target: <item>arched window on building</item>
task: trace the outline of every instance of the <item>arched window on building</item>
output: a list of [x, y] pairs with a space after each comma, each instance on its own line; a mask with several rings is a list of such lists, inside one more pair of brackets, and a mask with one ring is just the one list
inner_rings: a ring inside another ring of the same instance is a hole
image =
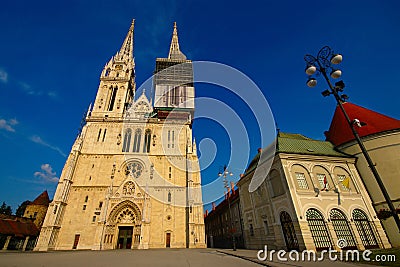
[[148, 128], [145, 132], [144, 142], [143, 151], [145, 153], [149, 153], [150, 151], [151, 135], [151, 130], [149, 129]]
[[112, 111], [114, 106], [117, 93], [118, 89], [118, 87], [114, 86], [116, 87], [112, 87], [110, 88], [111, 94], [110, 99], [108, 107], [108, 111]]
[[367, 216], [364, 211], [363, 211], [359, 209], [355, 209], [352, 213], [352, 216], [358, 232], [361, 238], [363, 244], [366, 249], [377, 248], [379, 248], [379, 246], [374, 233], [373, 226], [372, 222], [369, 221]]
[[105, 77], [109, 76], [111, 70], [110, 69], [109, 67], [108, 69], [106, 69], [104, 77], [105, 75]]
[[344, 213], [338, 209], [332, 209], [330, 212], [330, 219], [334, 228], [334, 230], [339, 241], [340, 240], [342, 239], [347, 241], [347, 246], [341, 248], [344, 249], [355, 249], [357, 248], [352, 231], [351, 230], [346, 217]]
[[171, 202], [171, 192], [168, 192], [168, 202]]
[[141, 131], [140, 129], [136, 129], [134, 136], [133, 152], [140, 152], [140, 147], [141, 135]]
[[299, 246], [296, 234], [292, 220], [290, 216], [286, 211], [282, 211], [280, 215], [280, 220], [282, 229], [287, 247], [288, 251], [295, 250], [299, 251]]
[[127, 129], [124, 136], [124, 139], [122, 152], [129, 152], [130, 144], [131, 140], [131, 136], [132, 132], [131, 129]]
[[317, 251], [327, 249], [332, 247], [332, 243], [331, 240], [323, 215], [317, 210], [313, 208], [311, 208], [307, 210], [306, 215], [307, 222], [310, 229], [311, 234]]

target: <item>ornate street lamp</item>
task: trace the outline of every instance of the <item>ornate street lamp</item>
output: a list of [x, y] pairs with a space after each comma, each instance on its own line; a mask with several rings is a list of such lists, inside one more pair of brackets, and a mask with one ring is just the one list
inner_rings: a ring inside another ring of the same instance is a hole
[[343, 58], [341, 54], [335, 54], [329, 46], [325, 46], [318, 52], [317, 57], [308, 54], [303, 58], [306, 62], [306, 74], [309, 75], [307, 82], [307, 86], [314, 87], [317, 85], [317, 80], [311, 76], [315, 74], [317, 75], [322, 74], [329, 86], [329, 89], [322, 92], [323, 97], [333, 94], [355, 138], [370, 168], [389, 207], [393, 217], [400, 232], [400, 220], [395, 208], [376, 168], [369, 155], [369, 154], [357, 132], [356, 127], [361, 127], [366, 124], [357, 119], [351, 120], [345, 110], [342, 104], [349, 97], [344, 94], [339, 95], [339, 92], [343, 92], [345, 85], [343, 81], [337, 81], [333, 87], [331, 80], [326, 73], [330, 73], [331, 78], [336, 79], [340, 77], [342, 73], [341, 70], [335, 68], [331, 65], [336, 65], [341, 63]]
[[229, 171], [226, 165], [225, 165], [222, 173], [220, 172], [219, 171], [218, 176], [223, 177], [223, 179], [224, 187], [227, 189], [228, 193], [227, 199], [228, 201], [229, 217], [230, 219], [231, 229], [232, 241], [233, 251], [236, 251], [236, 240], [234, 234], [234, 225], [232, 216], [230, 200], [229, 191], [230, 189], [229, 184], [227, 178], [228, 174], [229, 176], [233, 176], [233, 173]]

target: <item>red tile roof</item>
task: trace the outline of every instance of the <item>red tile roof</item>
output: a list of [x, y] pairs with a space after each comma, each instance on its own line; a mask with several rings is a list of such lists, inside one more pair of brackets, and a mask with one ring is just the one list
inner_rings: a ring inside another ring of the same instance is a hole
[[[348, 115], [351, 120], [357, 119], [361, 122], [365, 122], [366, 125], [356, 129], [361, 138], [362, 137], [391, 130], [400, 129], [400, 120], [395, 119], [360, 106], [347, 102], [343, 103], [343, 105]], [[339, 106], [337, 106], [330, 126], [329, 131], [325, 132], [327, 140], [331, 142], [336, 146], [346, 143], [355, 139], [353, 134]]]
[[39, 234], [39, 230], [36, 226], [32, 221], [22, 221], [18, 218], [16, 219], [0, 219], [0, 234], [9, 235], [13, 235], [21, 237], [26, 236], [38, 236]]
[[47, 190], [45, 191], [38, 196], [30, 205], [39, 205], [48, 206], [50, 202], [49, 196], [48, 195]]

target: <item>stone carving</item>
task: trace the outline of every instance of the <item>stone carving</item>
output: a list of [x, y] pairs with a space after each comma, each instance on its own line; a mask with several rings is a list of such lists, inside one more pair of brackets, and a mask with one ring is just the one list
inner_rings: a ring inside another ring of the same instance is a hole
[[135, 186], [133, 182], [130, 181], [126, 183], [123, 188], [123, 195], [131, 195], [133, 196], [135, 188]]
[[117, 218], [116, 222], [119, 223], [128, 223], [130, 224], [135, 223], [135, 216], [134, 212], [130, 209], [128, 208], [126, 208], [122, 211], [121, 211]]

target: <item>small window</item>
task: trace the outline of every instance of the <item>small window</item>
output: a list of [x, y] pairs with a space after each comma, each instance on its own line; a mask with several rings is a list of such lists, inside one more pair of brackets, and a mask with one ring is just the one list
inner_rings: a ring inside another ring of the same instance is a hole
[[108, 107], [108, 111], [112, 111], [114, 106], [115, 101], [118, 89], [117, 87], [112, 87], [110, 88], [111, 94]]
[[97, 221], [96, 220], [96, 216], [93, 216], [92, 221], [93, 222]]
[[98, 142], [99, 142], [102, 130], [100, 127], [98, 134], [97, 141]]
[[105, 73], [105, 77], [107, 77], [110, 73], [110, 68], [108, 68]]
[[170, 141], [171, 137], [170, 139], [171, 132], [172, 131], [168, 130], [168, 138], [167, 147], [170, 148]]
[[131, 137], [132, 132], [131, 129], [127, 129], [124, 136], [124, 139], [122, 152], [129, 152], [130, 147]]
[[350, 177], [347, 177], [346, 179], [346, 175], [337, 175], [337, 177], [340, 183], [341, 187], [341, 189], [345, 191], [349, 191], [350, 189]]
[[302, 189], [309, 189], [306, 179], [305, 174], [303, 173], [296, 172], [295, 174], [299, 188]]
[[254, 231], [253, 226], [251, 223], [249, 228], [250, 232], [250, 236], [254, 236]]
[[168, 202], [171, 202], [171, 192], [168, 192]]
[[268, 223], [265, 219], [264, 224], [265, 233], [267, 236], [269, 232], [268, 227]]
[[151, 135], [151, 130], [147, 129], [145, 133], [144, 143], [143, 150], [144, 153], [149, 153], [150, 151]]
[[86, 210], [86, 205], [83, 205], [83, 210]]
[[105, 140], [107, 129], [105, 129], [103, 135], [102, 142], [106, 141]]
[[174, 148], [175, 142], [175, 131], [173, 130], [168, 130], [167, 135], [167, 148]]
[[58, 207], [56, 204], [53, 211], [53, 214], [56, 214]]
[[141, 135], [141, 131], [142, 130], [138, 129], [135, 131], [134, 138], [133, 152], [140, 152], [140, 147]]
[[36, 218], [37, 217], [37, 213], [39, 212], [34, 212], [33, 218]]
[[103, 202], [99, 202], [99, 208], [102, 208], [103, 204]]
[[88, 202], [88, 196], [86, 196], [85, 199], [85, 203]]
[[169, 169], [168, 176], [170, 180], [172, 177], [172, 168], [173, 167], [169, 166]]
[[323, 190], [328, 190], [329, 188], [329, 186], [327, 178], [325, 174], [318, 174], [316, 175], [318, 180], [318, 181], [320, 185], [320, 189]]

